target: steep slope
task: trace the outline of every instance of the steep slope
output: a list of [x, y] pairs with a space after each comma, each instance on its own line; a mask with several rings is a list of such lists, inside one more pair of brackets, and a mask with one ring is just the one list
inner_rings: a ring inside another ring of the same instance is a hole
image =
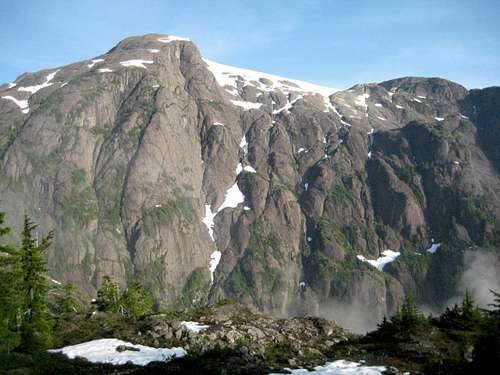
[[345, 306], [368, 311], [374, 321], [397, 307], [409, 292], [431, 307], [441, 307], [455, 292], [466, 248], [496, 250], [500, 242], [499, 158], [498, 151], [500, 91], [496, 88], [468, 91], [460, 85], [437, 78], [402, 78], [376, 84], [363, 84], [341, 91], [203, 60], [195, 45], [184, 38], [153, 34], [125, 39], [107, 53], [94, 59], [19, 77], [14, 84], [0, 86], [0, 206], [18, 226], [25, 211], [39, 223], [42, 231], [54, 227], [57, 239], [48, 257], [54, 279], [72, 281], [92, 294], [106, 274], [124, 283], [137, 277], [151, 288], [162, 305], [197, 305], [227, 296], [279, 315], [308, 313], [338, 316]]

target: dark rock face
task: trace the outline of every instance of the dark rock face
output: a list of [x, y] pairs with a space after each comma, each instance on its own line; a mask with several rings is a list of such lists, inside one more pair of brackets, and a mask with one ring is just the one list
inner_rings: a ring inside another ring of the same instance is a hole
[[[41, 232], [53, 228], [57, 237], [48, 257], [52, 278], [72, 282], [93, 294], [105, 274], [124, 284], [135, 277], [144, 282], [163, 305], [196, 305], [228, 296], [278, 315], [304, 313], [336, 315], [332, 304], [360, 305], [370, 310], [376, 319], [395, 310], [409, 292], [427, 304], [438, 308], [452, 295], [460, 275], [463, 251], [469, 248], [499, 249], [500, 238], [500, 153], [500, 88], [468, 91], [460, 85], [438, 78], [402, 78], [376, 84], [357, 85], [348, 90], [335, 92], [275, 77], [234, 69], [203, 60], [193, 42], [156, 34], [127, 38], [100, 58], [18, 77], [15, 87], [0, 86], [0, 208], [8, 213], [10, 220], [18, 226], [25, 211], [39, 223]], [[381, 271], [357, 257], [375, 260], [387, 249], [402, 253]], [[223, 256], [216, 268], [211, 282], [210, 255], [219, 250]], [[214, 213], [213, 240], [204, 222], [211, 226], [208, 213]], [[427, 252], [433, 241], [442, 245], [433, 254]]]

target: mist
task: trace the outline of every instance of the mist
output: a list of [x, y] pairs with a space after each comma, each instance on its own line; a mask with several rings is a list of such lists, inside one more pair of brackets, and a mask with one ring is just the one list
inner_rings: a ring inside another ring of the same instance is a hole
[[375, 311], [373, 306], [364, 305], [358, 302], [348, 303], [336, 302], [332, 301], [322, 305], [319, 310], [318, 316], [329, 320], [333, 320], [342, 327], [356, 334], [364, 334], [377, 328], [377, 324], [381, 322], [384, 314], [381, 312]]
[[500, 257], [494, 253], [483, 251], [470, 251], [465, 253], [463, 262], [464, 266], [464, 271], [457, 287], [457, 294], [445, 303], [449, 308], [455, 304], [460, 304], [466, 291], [470, 293], [475, 303], [486, 310], [492, 307], [487, 306], [493, 302], [493, 295], [489, 290], [500, 291]]

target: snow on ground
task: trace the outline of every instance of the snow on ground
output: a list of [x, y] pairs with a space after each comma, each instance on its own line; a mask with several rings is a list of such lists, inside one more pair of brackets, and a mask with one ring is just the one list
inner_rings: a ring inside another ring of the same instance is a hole
[[405, 108], [404, 107], [399, 105], [396, 105], [396, 108], [401, 109]]
[[216, 214], [216, 212], [212, 212], [211, 210], [211, 206], [207, 203], [205, 206], [205, 216], [202, 220], [203, 223], [207, 226], [209, 234], [212, 240], [214, 240], [213, 234], [214, 222], [214, 218]]
[[[107, 339], [100, 339], [58, 349], [49, 350], [49, 352], [58, 353], [62, 353], [72, 360], [76, 357], [82, 357], [93, 363], [107, 363], [115, 365], [125, 364], [128, 362], [138, 365], [144, 366], [153, 361], [167, 361], [176, 357], [183, 357], [188, 353], [182, 348], [156, 348], [140, 345], [135, 345], [128, 342], [112, 338]], [[139, 350], [125, 350], [120, 352], [116, 350], [118, 346], [125, 346]]]
[[221, 259], [222, 253], [218, 250], [216, 250], [211, 254], [210, 259], [210, 265], [209, 269], [211, 274], [211, 285], [213, 282], [214, 278], [213, 276], [216, 269]]
[[236, 208], [239, 204], [244, 202], [244, 196], [242, 192], [240, 190], [236, 181], [226, 192], [225, 198], [224, 201], [217, 211], [217, 213], [221, 211], [225, 208]]
[[374, 128], [371, 128], [369, 132], [368, 131], [367, 135], [372, 135], [374, 132]]
[[190, 39], [185, 37], [181, 37], [172, 35], [169, 35], [169, 36], [161, 38], [158, 39], [159, 42], [166, 43], [170, 43], [176, 41], [190, 41]]
[[372, 155], [372, 151], [369, 151], [367, 155], [368, 159], [371, 159]]
[[242, 165], [243, 164], [239, 163], [238, 164], [235, 171], [236, 175], [239, 175], [243, 169]]
[[377, 118], [383, 121], [387, 121], [387, 119], [383, 117], [379, 116], [377, 116]]
[[375, 260], [371, 260], [367, 259], [362, 255], [357, 255], [357, 258], [361, 261], [366, 262], [375, 267], [381, 271], [382, 271], [386, 264], [387, 264], [394, 261], [400, 254], [400, 252], [396, 252], [391, 250], [386, 250], [382, 252], [382, 256], [380, 257]]
[[46, 78], [45, 82], [39, 85], [30, 86], [26, 87], [20, 87], [16, 90], [20, 91], [25, 92], [30, 92], [32, 95], [44, 88], [51, 86], [54, 83], [50, 83], [50, 81], [54, 78], [56, 74], [59, 70], [55, 70], [57, 71], [51, 73], [46, 76]]
[[416, 98], [412, 98], [412, 101], [419, 102], [417, 103], [422, 103], [422, 101]]
[[214, 122], [213, 125], [216, 126], [224, 126], [224, 124], [219, 122]]
[[382, 107], [384, 106], [380, 103], [375, 103], [375, 106], [378, 107]]
[[54, 279], [51, 279], [52, 282], [57, 285], [62, 285], [62, 283]]
[[208, 325], [204, 325], [198, 322], [190, 321], [182, 321], [181, 324], [183, 326], [189, 331], [191, 332], [198, 333], [210, 327]]
[[8, 85], [8, 89], [10, 89], [16, 86], [18, 84], [14, 83], [9, 83]]
[[246, 165], [243, 169], [245, 171], [251, 173], [256, 173], [256, 170], [251, 166], [250, 165]]
[[28, 100], [19, 100], [11, 96], [2, 96], [3, 99], [10, 100], [12, 101], [21, 109], [22, 113], [27, 114], [29, 111]]
[[367, 108], [366, 98], [367, 100], [370, 96], [369, 94], [365, 93], [366, 94], [359, 95], [356, 97], [355, 102], [356, 105], [361, 106]]
[[208, 68], [214, 75], [219, 85], [224, 88], [229, 85], [232, 91], [238, 88], [237, 82], [239, 81], [244, 85], [251, 85], [262, 91], [273, 91], [279, 89], [285, 94], [292, 92], [309, 93], [313, 94], [317, 93], [324, 97], [328, 97], [335, 92], [340, 91], [337, 89], [318, 85], [298, 80], [278, 76], [256, 71], [224, 65], [205, 59], [203, 60], [208, 64]]
[[307, 191], [309, 186], [309, 183], [306, 182], [304, 185], [304, 190]]
[[157, 53], [161, 50], [157, 49], [149, 49], [147, 50], [151, 53]]
[[299, 155], [300, 153], [305, 151], [305, 148], [301, 147], [300, 147], [297, 152]]
[[248, 151], [248, 143], [244, 134], [240, 142], [239, 147], [243, 149], [244, 153], [244, 155], [247, 155]]
[[89, 67], [87, 68], [91, 68], [96, 64], [100, 62], [104, 62], [106, 60], [102, 59], [93, 59], [91, 63], [91, 64], [86, 65]]
[[247, 206], [244, 206], [243, 209], [244, 211], [248, 211], [252, 209], [251, 208]]
[[441, 245], [441, 243], [435, 243], [433, 242], [430, 248], [426, 250], [428, 252], [433, 254], [438, 250]]
[[348, 123], [341, 119], [340, 121], [342, 125], [349, 127], [353, 126], [352, 125]]
[[[344, 360], [336, 360], [338, 361], [330, 362], [323, 366], [319, 366], [315, 367], [313, 371], [309, 371], [306, 369], [302, 369], [288, 370], [293, 374], [302, 374], [327, 375], [382, 375], [386, 368], [383, 366], [365, 366], [360, 363], [356, 362], [352, 362]], [[276, 375], [278, 374], [272, 373], [268, 375]]]
[[248, 165], [247, 164], [244, 168], [240, 162], [237, 166], [236, 171], [236, 175], [238, 175], [243, 171], [245, 171], [251, 173], [256, 173], [256, 170], [252, 167]]
[[304, 98], [302, 97], [304, 96], [300, 95], [298, 97], [293, 100], [289, 102], [287, 102], [287, 104], [281, 108], [280, 108], [277, 110], [273, 111], [273, 114], [278, 114], [282, 112], [289, 113], [291, 108], [293, 107], [293, 105], [299, 100]]
[[426, 99], [426, 96], [418, 95], [417, 97], [422, 99]]
[[231, 99], [231, 103], [234, 105], [242, 107], [245, 110], [255, 109], [259, 109], [262, 105], [262, 103], [255, 103], [246, 101], [232, 100]]
[[127, 67], [136, 67], [145, 68], [147, 67], [143, 64], [153, 64], [153, 61], [151, 60], [135, 59], [131, 59], [133, 60], [129, 60], [120, 62], [121, 65]]
[[460, 114], [461, 118], [464, 119], [470, 119], [468, 117], [462, 114]]
[[435, 120], [440, 121], [444, 121], [444, 118], [440, 117], [435, 117]]
[[102, 68], [97, 70], [99, 71], [97, 72], [104, 73], [112, 72], [114, 71], [108, 68]]

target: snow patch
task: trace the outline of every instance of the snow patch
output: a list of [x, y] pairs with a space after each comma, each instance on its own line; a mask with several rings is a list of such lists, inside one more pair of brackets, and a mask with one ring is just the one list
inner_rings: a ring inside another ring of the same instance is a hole
[[97, 70], [99, 71], [97, 72], [104, 73], [112, 72], [114, 71], [108, 68], [102, 68]]
[[26, 87], [19, 87], [17, 90], [19, 91], [30, 92], [32, 95], [44, 88], [51, 86], [54, 83], [50, 83], [50, 82], [55, 76], [59, 69], [54, 72], [51, 73], [46, 76], [46, 81], [43, 83], [39, 85], [30, 86]]
[[371, 260], [367, 259], [362, 255], [357, 255], [357, 258], [361, 261], [366, 262], [375, 267], [381, 271], [382, 271], [386, 264], [387, 264], [394, 261], [399, 255], [400, 257], [400, 252], [396, 252], [391, 250], [386, 250], [382, 252], [382, 256], [380, 257], [375, 260]]
[[303, 96], [301, 95], [299, 96], [290, 102], [287, 102], [287, 104], [281, 108], [277, 110], [273, 111], [273, 114], [278, 114], [282, 112], [289, 113], [290, 111], [290, 110], [293, 106], [298, 100], [303, 99]]
[[91, 68], [96, 64], [100, 62], [106, 61], [103, 59], [93, 59], [91, 63], [87, 65], [89, 69], [90, 68]]
[[387, 121], [387, 119], [383, 117], [379, 116], [377, 116], [377, 118], [383, 121]]
[[435, 120], [440, 121], [444, 121], [444, 118], [440, 117], [435, 117], [434, 116]]
[[255, 169], [252, 167], [248, 165], [244, 167], [243, 170], [250, 173], [257, 173]]
[[14, 88], [17, 84], [15, 83], [9, 83], [8, 85], [8, 89]]
[[434, 243], [432, 240], [432, 244], [431, 247], [426, 250], [428, 252], [432, 254], [433, 254], [438, 250], [441, 245], [441, 243]]
[[214, 122], [213, 125], [216, 126], [224, 126], [224, 124], [219, 122]]
[[27, 114], [29, 111], [29, 109], [28, 100], [19, 100], [15, 98], [12, 96], [2, 96], [3, 99], [10, 100], [14, 102], [21, 110], [23, 114]]
[[397, 107], [395, 108], [402, 109], [405, 107], [399, 105], [394, 105]]
[[211, 284], [213, 284], [214, 278], [214, 273], [217, 267], [220, 262], [222, 254], [219, 250], [216, 250], [211, 254], [210, 259], [210, 264], [209, 268], [211, 275]]
[[170, 43], [176, 41], [190, 41], [190, 39], [189, 38], [177, 36], [169, 35], [169, 36], [161, 38], [158, 39], [159, 42], [164, 43]]
[[309, 183], [305, 183], [304, 186], [304, 190], [307, 191], [309, 186]]
[[369, 151], [367, 155], [368, 159], [371, 159], [372, 155], [372, 151]]
[[157, 53], [161, 50], [157, 49], [149, 49], [147, 50], [151, 53]]
[[246, 101], [232, 100], [231, 99], [231, 103], [234, 105], [242, 107], [245, 110], [255, 109], [259, 109], [262, 105], [262, 103], [255, 103]]
[[239, 147], [244, 150], [243, 151], [245, 156], [248, 154], [248, 143], [244, 134], [240, 142]]
[[135, 59], [131, 59], [133, 60], [128, 60], [120, 62], [121, 65], [125, 67], [136, 67], [145, 68], [147, 67], [143, 64], [152, 64], [155, 62], [151, 60]]
[[205, 215], [202, 221], [206, 226], [207, 228], [212, 241], [214, 241], [213, 231], [214, 225], [214, 217], [216, 216], [216, 212], [212, 212], [211, 210], [211, 206], [207, 203], [205, 206]]
[[302, 147], [300, 147], [297, 152], [299, 154], [305, 151], [306, 149]]
[[422, 101], [416, 98], [412, 98], [412, 101], [419, 102], [417, 103], [422, 103]]
[[239, 204], [244, 202], [244, 198], [245, 198], [243, 194], [240, 190], [236, 181], [226, 192], [226, 193], [224, 201], [217, 211], [217, 213], [221, 211], [225, 208], [236, 208]]
[[198, 322], [190, 321], [182, 321], [181, 324], [183, 326], [189, 331], [191, 332], [198, 333], [210, 327], [208, 325], [204, 325]]
[[[156, 348], [140, 345], [135, 345], [128, 342], [113, 338], [103, 339], [94, 340], [76, 345], [68, 346], [58, 349], [49, 350], [49, 352], [56, 353], [61, 353], [72, 359], [78, 357], [82, 357], [93, 363], [107, 363], [115, 365], [121, 365], [130, 362], [136, 365], [144, 366], [153, 361], [166, 361], [184, 356], [188, 353], [182, 348]], [[118, 346], [124, 346], [136, 349], [132, 350], [117, 351]]]
[[365, 93], [366, 94], [359, 95], [356, 97], [355, 102], [356, 105], [361, 106], [367, 108], [366, 98], [367, 100], [370, 96], [369, 94]]
[[375, 106], [378, 107], [382, 107], [384, 106], [380, 103], [375, 103]]
[[[323, 366], [317, 366], [311, 371], [304, 369], [295, 369], [291, 370], [287, 369], [293, 374], [300, 374], [323, 375], [382, 375], [387, 368], [383, 366], [365, 366], [360, 363], [343, 360], [335, 360], [337, 361], [327, 363]], [[268, 375], [279, 375], [276, 373], [272, 373]]]

